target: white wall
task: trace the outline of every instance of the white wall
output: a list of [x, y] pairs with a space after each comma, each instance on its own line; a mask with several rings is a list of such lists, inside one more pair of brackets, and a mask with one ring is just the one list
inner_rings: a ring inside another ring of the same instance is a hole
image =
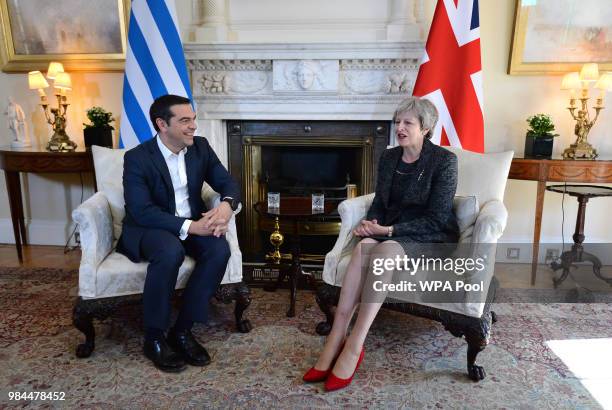
[[[22, 190], [24, 194], [24, 205], [26, 218], [28, 222], [29, 239], [32, 244], [63, 244], [67, 238], [66, 234], [70, 229], [70, 211], [79, 204], [81, 193], [81, 186], [78, 174], [25, 174], [22, 178]], [[68, 112], [67, 133], [74, 141], [83, 146], [82, 122], [87, 122], [85, 109], [99, 104], [117, 116], [121, 111], [122, 75], [115, 73], [71, 73], [74, 89], [71, 95]], [[38, 103], [37, 94], [28, 89], [27, 74], [12, 74], [0, 73], [0, 87], [5, 95], [11, 95], [21, 104], [28, 119], [30, 133], [34, 142], [44, 145], [52, 133], [50, 127], [45, 123], [43, 112]], [[0, 179], [0, 243], [14, 243], [4, 175]], [[90, 196], [93, 192], [92, 176], [84, 174], [84, 198]], [[0, 134], [0, 145], [10, 144], [8, 131]], [[0, 130], [8, 130], [6, 116], [2, 115], [0, 119]], [[7, 101], [0, 101], [0, 107], [3, 112]]]
[[[514, 14], [515, 0], [480, 0], [484, 80], [486, 151], [514, 149], [518, 156], [524, 151], [525, 118], [540, 111], [551, 114], [561, 135], [555, 143], [555, 152], [559, 153], [573, 141], [573, 126], [569, 114], [564, 108], [568, 101], [559, 89], [560, 77], [519, 77], [506, 75]], [[264, 30], [262, 24], [279, 24], [278, 28], [286, 33], [284, 40], [290, 40], [286, 23], [297, 24], [301, 30], [295, 41], [304, 40], [304, 28], [313, 25], [311, 42], [328, 39], [340, 40], [351, 30], [355, 30], [353, 39], [362, 36], [371, 41], [381, 34], [381, 26], [389, 4], [380, 0], [315, 0], [308, 2], [293, 0], [280, 1], [266, 0], [229, 0], [229, 27], [236, 31], [233, 35], [243, 41], [279, 41], [275, 30]], [[29, 221], [31, 243], [63, 244], [70, 226], [70, 212], [79, 203], [81, 190], [78, 175], [35, 175], [29, 174], [23, 178], [24, 184], [26, 217]], [[81, 123], [86, 121], [85, 110], [94, 105], [101, 105], [118, 116], [121, 111], [122, 73], [84, 73], [72, 75], [74, 87], [68, 119], [68, 134], [82, 146]], [[506, 192], [506, 204], [509, 210], [509, 224], [503, 239], [507, 241], [530, 241], [532, 236], [534, 208], [536, 192], [534, 182], [509, 181]], [[0, 87], [3, 95], [12, 95], [24, 108], [32, 130], [40, 142], [44, 142], [51, 133], [37, 104], [37, 95], [27, 89], [27, 74], [0, 74]], [[609, 199], [602, 198], [589, 201], [586, 225], [587, 240], [612, 241], [612, 229], [606, 210], [612, 204]], [[542, 228], [542, 240], [560, 240], [561, 203], [560, 195], [547, 193]], [[612, 108], [603, 111], [589, 138], [601, 153], [612, 157]], [[13, 242], [7, 196], [4, 179], [0, 175], [0, 243]], [[189, 38], [192, 7], [191, 0], [177, 0], [177, 10], [184, 38]], [[566, 215], [565, 234], [568, 241], [573, 231], [577, 206], [575, 200], [568, 198], [565, 203]], [[326, 22], [346, 18], [344, 30], [326, 26]], [[91, 176], [85, 178], [85, 198], [93, 192]], [[9, 144], [8, 132], [1, 132], [0, 145]], [[0, 130], [7, 130], [6, 116], [0, 117]], [[425, 2], [425, 14], [431, 13], [431, 0]], [[363, 30], [351, 28], [359, 20], [363, 25]], [[0, 107], [3, 112], [6, 102], [0, 101]]]
[[[514, 150], [517, 156], [523, 155], [526, 126], [525, 119], [532, 114], [542, 112], [550, 114], [560, 135], [555, 141], [554, 150], [558, 155], [576, 139], [573, 133], [574, 126], [569, 113], [565, 108], [569, 103], [564, 92], [560, 90], [561, 76], [510, 76], [506, 74], [514, 19], [514, 0], [481, 0], [481, 34], [482, 40], [485, 116], [485, 147], [487, 151]], [[509, 222], [502, 240], [507, 242], [532, 241], [536, 182], [508, 180], [505, 201], [509, 211]], [[590, 201], [587, 208], [585, 232], [588, 241], [612, 242], [612, 223], [606, 211], [612, 204], [611, 198], [598, 198]], [[541, 241], [557, 242], [561, 240], [561, 194], [546, 193], [543, 213]], [[601, 154], [612, 160], [612, 109], [602, 111], [599, 119], [589, 135], [589, 140]], [[565, 240], [570, 242], [575, 225], [577, 202], [574, 198], [567, 197], [565, 201]], [[608, 104], [612, 103], [612, 94], [608, 94]]]
[[[24, 174], [22, 178], [22, 190], [24, 194], [25, 217], [28, 228], [28, 240], [34, 244], [65, 244], [72, 227], [70, 212], [80, 203], [81, 193], [81, 182], [78, 174]], [[123, 73], [70, 73], [73, 81], [73, 90], [70, 96], [71, 105], [68, 112], [67, 133], [79, 146], [83, 146], [82, 123], [87, 122], [85, 110], [98, 104], [111, 112], [120, 120]], [[11, 74], [0, 72], [0, 114], [4, 112], [6, 105], [5, 96], [13, 96], [16, 102], [22, 105], [28, 120], [29, 129], [34, 141], [44, 145], [52, 133], [49, 125], [46, 124], [42, 110], [39, 106], [37, 92], [28, 90], [27, 73]], [[0, 170], [0, 243], [14, 243], [4, 172]], [[191, 18], [191, 0], [176, 0], [177, 12], [183, 34], [187, 35]], [[9, 144], [7, 117], [0, 115], [0, 146]], [[91, 175], [84, 174], [84, 199], [93, 194], [93, 179]], [[113, 125], [118, 129], [119, 121]], [[118, 134], [114, 132], [115, 143]]]

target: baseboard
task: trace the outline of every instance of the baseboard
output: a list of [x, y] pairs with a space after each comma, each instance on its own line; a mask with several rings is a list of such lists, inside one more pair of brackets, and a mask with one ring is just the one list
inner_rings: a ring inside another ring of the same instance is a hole
[[[505, 263], [521, 263], [530, 264], [532, 261], [532, 240], [506, 242], [498, 242], [496, 250], [496, 262]], [[552, 240], [541, 240], [538, 255], [538, 264], [548, 264], [553, 260], [546, 257], [548, 249], [555, 252], [558, 257], [563, 251], [571, 250], [573, 242], [571, 238], [566, 238], [564, 246], [560, 239]], [[589, 251], [597, 256], [605, 267], [612, 265], [612, 244], [611, 243], [596, 239], [585, 244], [585, 251]]]
[[[56, 245], [61, 246], [65, 245], [68, 238], [75, 226], [74, 222], [70, 221], [47, 220], [41, 219], [26, 220], [26, 233], [29, 244], [36, 245]], [[13, 228], [11, 219], [7, 218], [0, 218], [0, 243], [7, 244], [15, 244], [15, 239], [13, 233]], [[75, 245], [74, 238], [71, 241], [71, 245]]]

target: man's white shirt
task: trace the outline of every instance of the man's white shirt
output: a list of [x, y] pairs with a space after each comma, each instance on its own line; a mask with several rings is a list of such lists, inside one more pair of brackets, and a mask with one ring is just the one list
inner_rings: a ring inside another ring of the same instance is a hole
[[175, 215], [186, 219], [180, 229], [179, 236], [180, 240], [185, 240], [188, 235], [188, 231], [192, 221], [191, 209], [189, 203], [185, 158], [187, 147], [183, 148], [178, 154], [174, 154], [171, 150], [166, 147], [159, 136], [156, 136], [157, 143], [167, 165], [173, 185], [176, 210]]

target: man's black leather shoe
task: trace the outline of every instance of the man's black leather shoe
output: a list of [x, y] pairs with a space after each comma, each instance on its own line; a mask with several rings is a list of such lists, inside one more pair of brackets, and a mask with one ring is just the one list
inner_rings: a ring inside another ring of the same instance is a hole
[[180, 354], [187, 363], [194, 366], [203, 366], [207, 365], [211, 362], [211, 358], [205, 348], [198, 343], [190, 330], [186, 330], [177, 332], [173, 327], [169, 332], [167, 339], [168, 343], [176, 352]]
[[145, 340], [143, 349], [145, 357], [149, 358], [158, 369], [165, 372], [170, 372], [177, 373], [182, 371], [187, 367], [181, 355], [174, 351], [162, 337], [161, 339]]

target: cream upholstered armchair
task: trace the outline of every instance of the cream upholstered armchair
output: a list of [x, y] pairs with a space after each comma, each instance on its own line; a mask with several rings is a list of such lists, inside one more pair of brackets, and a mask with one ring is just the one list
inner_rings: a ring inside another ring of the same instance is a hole
[[[147, 262], [133, 263], [125, 256], [115, 251], [115, 247], [121, 234], [122, 222], [125, 212], [122, 179], [124, 150], [112, 149], [93, 146], [92, 151], [98, 192], [81, 204], [72, 214], [73, 219], [78, 225], [81, 239], [82, 255], [79, 270], [79, 280], [78, 297], [73, 312], [73, 322], [76, 328], [85, 334], [86, 341], [78, 346], [76, 353], [78, 357], [88, 357], [93, 352], [95, 345], [95, 334], [92, 319], [105, 319], [119, 305], [140, 300], [146, 275]], [[250, 290], [242, 281], [242, 255], [238, 244], [235, 219], [232, 216], [226, 238], [230, 246], [231, 254], [221, 286], [217, 292], [216, 297], [226, 303], [236, 300], [235, 311], [236, 323], [239, 331], [248, 332], [251, 328], [250, 322], [242, 317], [244, 310], [250, 305]], [[186, 257], [179, 271], [176, 288], [183, 289], [195, 265], [193, 258]], [[221, 197], [205, 183], [202, 190], [202, 198], [209, 209], [217, 205]]]
[[[465, 337], [468, 344], [467, 364], [469, 377], [476, 381], [485, 377], [483, 368], [475, 364], [477, 354], [485, 348], [489, 339], [491, 323], [496, 320], [494, 312], [490, 312], [490, 303], [494, 298], [497, 282], [493, 275], [495, 249], [497, 241], [505, 229], [507, 218], [507, 211], [503, 203], [504, 192], [513, 152], [480, 154], [449, 147], [458, 156], [458, 185], [453, 205], [460, 231], [460, 243], [472, 246], [486, 244], [487, 252], [493, 252], [487, 266], [490, 282], [486, 299], [476, 303], [467, 299], [450, 303], [438, 303], [430, 301], [424, 302], [410, 299], [414, 296], [409, 295], [398, 303], [392, 303], [388, 298], [383, 307], [439, 321], [456, 337]], [[352, 251], [360, 239], [352, 234], [353, 230], [365, 216], [374, 199], [374, 193], [343, 201], [338, 208], [342, 223], [339, 236], [333, 249], [326, 255], [323, 273], [324, 284], [317, 290], [317, 301], [327, 320], [317, 325], [317, 333], [324, 335], [329, 334], [333, 321], [332, 306], [337, 304], [342, 283]]]

